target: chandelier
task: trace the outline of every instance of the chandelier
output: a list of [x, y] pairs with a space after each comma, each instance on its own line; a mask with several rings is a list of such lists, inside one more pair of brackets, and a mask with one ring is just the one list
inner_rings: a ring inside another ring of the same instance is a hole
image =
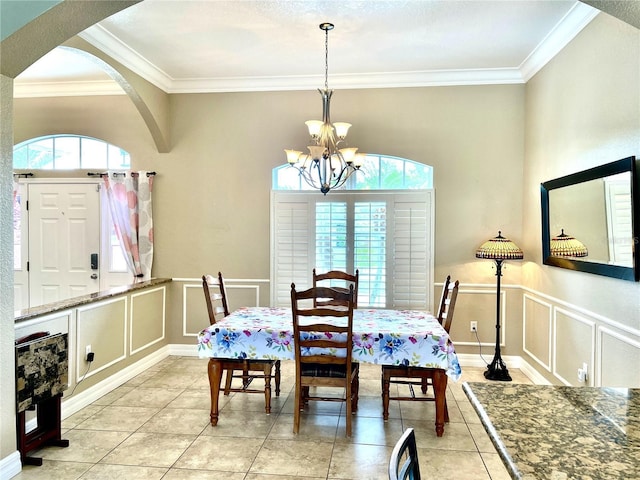
[[333, 91], [328, 89], [328, 32], [335, 27], [330, 23], [322, 23], [318, 27], [325, 32], [325, 85], [323, 90], [317, 89], [322, 97], [323, 112], [322, 121], [316, 120], [310, 120], [306, 122], [313, 145], [308, 146], [309, 154], [294, 150], [285, 150], [289, 165], [297, 169], [300, 175], [308, 185], [319, 190], [325, 195], [332, 189], [340, 188], [351, 175], [361, 167], [365, 158], [365, 153], [356, 153], [358, 148], [339, 148], [345, 141], [346, 136], [351, 124], [339, 122], [332, 124], [330, 120], [330, 101]]

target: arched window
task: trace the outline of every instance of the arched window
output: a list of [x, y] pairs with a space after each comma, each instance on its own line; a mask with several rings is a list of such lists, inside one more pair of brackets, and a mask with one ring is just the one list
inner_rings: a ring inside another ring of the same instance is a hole
[[[431, 189], [433, 185], [433, 167], [407, 159], [391, 156], [372, 154], [367, 154], [365, 161], [360, 170], [352, 175], [343, 186], [341, 190], [394, 190]], [[273, 169], [272, 178], [272, 190], [314, 190], [299, 175], [297, 170], [286, 164]]]
[[45, 136], [22, 142], [14, 147], [13, 169], [59, 170], [82, 169], [130, 169], [130, 157], [128, 152], [116, 146], [92, 137], [65, 134]]

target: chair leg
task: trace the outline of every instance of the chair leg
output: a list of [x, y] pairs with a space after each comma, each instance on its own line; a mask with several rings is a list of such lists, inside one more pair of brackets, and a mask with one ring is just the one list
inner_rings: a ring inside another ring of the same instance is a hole
[[298, 382], [295, 386], [294, 406], [297, 406], [297, 408], [294, 407], [294, 416], [293, 433], [296, 434], [299, 432], [300, 420], [300, 412], [302, 389], [305, 387], [301, 387]]
[[421, 389], [423, 394], [426, 394], [427, 392], [428, 386], [428, 382], [427, 378], [422, 378], [421, 383]]
[[229, 368], [226, 372], [225, 386], [224, 391], [224, 395], [227, 396], [230, 394], [231, 385], [233, 377], [234, 370]]
[[280, 390], [281, 370], [281, 364], [280, 360], [277, 360], [275, 364], [275, 390], [276, 396], [280, 396]]
[[346, 403], [345, 401], [346, 409], [346, 437], [351, 437], [352, 431], [352, 415], [353, 397], [354, 393], [353, 389], [353, 385], [355, 382], [355, 377], [351, 382], [347, 382], [346, 393]]
[[449, 423], [449, 416], [447, 402], [445, 397], [445, 422], [448, 423]]
[[354, 390], [352, 393], [352, 413], [354, 414], [357, 412], [359, 395], [359, 371], [357, 371], [354, 380]]
[[382, 371], [382, 391], [383, 413], [383, 420], [387, 421], [389, 417], [389, 407], [390, 385], [390, 373], [386, 371], [383, 366]]
[[243, 365], [243, 370], [242, 379], [243, 389], [244, 389], [248, 388], [249, 384], [250, 384], [252, 379], [249, 374], [248, 368], [247, 364]]
[[265, 387], [264, 391], [265, 399], [265, 410], [266, 414], [270, 414], [271, 408], [270, 404], [271, 398], [271, 364], [265, 362], [264, 367], [264, 377]]

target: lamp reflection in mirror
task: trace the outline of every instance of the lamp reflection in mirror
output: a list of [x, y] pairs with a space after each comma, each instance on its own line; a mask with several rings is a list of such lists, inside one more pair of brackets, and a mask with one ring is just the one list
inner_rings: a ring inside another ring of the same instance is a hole
[[523, 259], [523, 252], [517, 245], [510, 240], [502, 236], [499, 230], [498, 236], [488, 240], [479, 247], [476, 252], [476, 258], [494, 259], [496, 266], [497, 288], [496, 319], [496, 334], [495, 353], [492, 362], [488, 365], [484, 375], [488, 380], [509, 381], [513, 380], [512, 379], [505, 364], [501, 357], [500, 344], [500, 281], [502, 274], [502, 264], [504, 260], [519, 260]]
[[322, 23], [318, 27], [325, 32], [325, 84], [324, 89], [317, 89], [322, 96], [323, 110], [322, 120], [310, 120], [306, 122], [310, 137], [314, 145], [308, 146], [309, 154], [294, 150], [285, 150], [288, 164], [299, 171], [300, 176], [312, 187], [319, 190], [325, 195], [332, 189], [341, 187], [352, 174], [360, 169], [364, 162], [366, 154], [357, 152], [358, 148], [338, 148], [344, 142], [351, 124], [342, 122], [331, 123], [330, 116], [330, 101], [333, 91], [328, 88], [328, 32], [335, 27], [330, 23]]
[[550, 252], [552, 256], [573, 257], [584, 257], [588, 256], [588, 250], [585, 245], [574, 237], [564, 233], [564, 229], [561, 229], [561, 234], [551, 239], [550, 244]]

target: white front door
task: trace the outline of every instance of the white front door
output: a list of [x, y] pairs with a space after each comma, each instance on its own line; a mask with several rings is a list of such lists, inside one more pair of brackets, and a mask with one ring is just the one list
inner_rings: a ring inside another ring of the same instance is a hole
[[[99, 291], [100, 281], [98, 255], [100, 251], [100, 223], [99, 192], [96, 184], [29, 184], [29, 282], [30, 306], [35, 306], [93, 293]], [[92, 257], [95, 253], [95, 265], [92, 265]]]

